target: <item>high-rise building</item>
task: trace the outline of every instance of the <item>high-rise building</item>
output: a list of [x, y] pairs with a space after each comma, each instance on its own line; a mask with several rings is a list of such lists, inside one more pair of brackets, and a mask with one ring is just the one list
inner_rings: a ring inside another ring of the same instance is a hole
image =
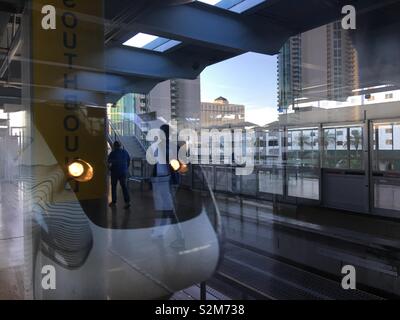
[[345, 101], [347, 97], [352, 95], [353, 90], [358, 88], [357, 54], [352, 42], [349, 31], [342, 28], [340, 22], [334, 22], [290, 38], [284, 45], [281, 50], [278, 57], [278, 107], [282, 111], [290, 106], [295, 106], [299, 102], [330, 100], [337, 101]]
[[236, 104], [230, 104], [228, 100], [224, 97], [220, 97], [211, 102], [201, 102], [201, 127], [222, 126], [228, 124], [240, 124], [245, 122], [245, 106]]
[[175, 120], [180, 127], [198, 127], [200, 120], [200, 102], [201, 98], [200, 93], [200, 78], [193, 80], [189, 80], [177, 79], [165, 81], [157, 85], [146, 97], [142, 96], [141, 99], [142, 112], [137, 113], [154, 113], [155, 117], [165, 120], [167, 122]]
[[278, 99], [279, 108], [281, 109], [294, 104], [294, 99], [298, 97], [300, 93], [301, 85], [301, 43], [302, 37], [299, 35], [290, 38], [283, 46], [278, 57]]

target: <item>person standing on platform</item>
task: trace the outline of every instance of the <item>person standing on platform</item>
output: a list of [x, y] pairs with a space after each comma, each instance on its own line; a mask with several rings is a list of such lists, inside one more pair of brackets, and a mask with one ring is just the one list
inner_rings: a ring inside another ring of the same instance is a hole
[[108, 158], [108, 162], [111, 173], [112, 200], [109, 207], [115, 206], [117, 202], [117, 186], [118, 181], [122, 189], [125, 204], [124, 208], [127, 209], [130, 207], [130, 199], [129, 192], [127, 186], [127, 181], [129, 173], [128, 169], [129, 169], [131, 159], [127, 151], [121, 148], [121, 142], [115, 141], [113, 145], [113, 151], [109, 154]]

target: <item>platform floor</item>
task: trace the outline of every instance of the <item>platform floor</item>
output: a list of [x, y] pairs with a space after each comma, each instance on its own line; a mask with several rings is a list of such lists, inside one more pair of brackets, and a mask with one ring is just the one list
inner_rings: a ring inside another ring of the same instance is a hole
[[[107, 207], [106, 212], [98, 214], [98, 210], [93, 210], [93, 215], [89, 217], [94, 223], [102, 227], [116, 229], [131, 229], [150, 228], [161, 223], [167, 216], [175, 218], [177, 221], [184, 222], [197, 216], [201, 212], [203, 203], [206, 202], [211, 203], [211, 199], [204, 194], [196, 192], [192, 192], [184, 188], [178, 188], [170, 187], [160, 190], [154, 187], [152, 188], [147, 184], [142, 188], [139, 183], [130, 181], [128, 186], [130, 193], [130, 207], [125, 210], [125, 204], [120, 186], [117, 186], [117, 202], [115, 206]], [[106, 203], [111, 203], [111, 188], [109, 188], [109, 195]], [[177, 214], [172, 217], [172, 210]], [[158, 196], [161, 192], [165, 196]], [[175, 197], [174, 203], [170, 200]]]
[[[223, 245], [224, 258], [214, 277], [208, 281], [208, 299], [374, 299], [398, 297], [400, 290], [398, 267], [400, 263], [400, 222], [344, 212], [319, 208], [284, 208], [279, 215], [274, 213], [272, 203], [217, 195], [225, 232], [225, 241]], [[0, 185], [0, 299], [24, 299], [24, 282], [23, 194], [20, 185], [3, 182]], [[106, 219], [117, 228], [139, 223], [139, 225], [153, 223], [155, 217], [145, 221], [145, 216], [140, 217], [134, 213], [142, 210], [132, 201], [133, 209], [123, 210], [121, 202], [114, 210], [109, 209]], [[344, 264], [353, 264], [357, 270], [357, 291], [345, 291], [340, 287], [341, 269]], [[194, 286], [175, 294], [173, 299], [198, 299], [200, 295], [200, 287]], [[135, 188], [131, 188], [133, 200], [139, 193]]]
[[24, 265], [23, 221], [22, 207], [21, 206], [23, 202], [21, 188], [16, 184], [4, 182], [0, 184], [0, 299], [24, 299], [24, 285], [23, 281], [24, 275], [23, 271]]
[[[191, 287], [183, 290], [174, 294], [170, 299], [171, 300], [200, 300], [201, 298], [201, 292], [200, 285], [195, 285]], [[216, 301], [217, 300], [232, 300], [227, 296], [225, 295], [211, 287], [212, 286], [207, 285], [206, 288], [206, 300]]]
[[[373, 217], [322, 208], [288, 208], [279, 214], [275, 214], [271, 203], [218, 195], [217, 197], [222, 216], [225, 231], [224, 258], [220, 268], [211, 283], [216, 282], [214, 287], [224, 293], [233, 292], [235, 299], [241, 299], [243, 295], [261, 299], [365, 299], [398, 298], [398, 272], [400, 241], [400, 222], [378, 219]], [[358, 291], [346, 291], [341, 288], [342, 267], [349, 264], [356, 268]], [[221, 279], [232, 285], [225, 290], [221, 284]]]

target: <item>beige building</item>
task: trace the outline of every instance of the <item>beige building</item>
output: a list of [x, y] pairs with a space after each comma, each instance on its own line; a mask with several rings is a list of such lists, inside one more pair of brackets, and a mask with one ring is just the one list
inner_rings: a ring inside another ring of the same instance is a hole
[[201, 126], [204, 127], [218, 126], [230, 124], [237, 124], [244, 123], [245, 119], [245, 106], [236, 104], [230, 104], [228, 100], [224, 97], [220, 97], [211, 102], [201, 102]]

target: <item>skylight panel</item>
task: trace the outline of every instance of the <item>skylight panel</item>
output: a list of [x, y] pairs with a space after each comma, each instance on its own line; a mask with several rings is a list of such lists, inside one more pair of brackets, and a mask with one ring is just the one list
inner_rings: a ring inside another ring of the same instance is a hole
[[250, 9], [255, 6], [266, 1], [267, 0], [197, 0], [198, 2], [202, 2], [211, 5], [237, 13], [241, 13], [245, 11]]
[[250, 9], [266, 1], [267, 0], [246, 0], [242, 1], [237, 4], [229, 9], [229, 10], [234, 12], [241, 13]]
[[122, 44], [124, 45], [138, 48], [142, 48], [144, 47], [158, 38], [159, 37], [152, 35], [143, 33], [139, 33], [137, 34]]
[[201, 2], [211, 5], [215, 5], [222, 0], [198, 0], [196, 1]]
[[145, 49], [160, 52], [164, 52], [182, 43], [179, 41], [173, 40], [152, 35], [143, 33], [138, 33], [130, 39], [123, 43], [123, 45], [128, 46]]
[[182, 43], [180, 41], [172, 40], [168, 40], [168, 41], [157, 47], [153, 49], [154, 51], [163, 52], [164, 52]]

